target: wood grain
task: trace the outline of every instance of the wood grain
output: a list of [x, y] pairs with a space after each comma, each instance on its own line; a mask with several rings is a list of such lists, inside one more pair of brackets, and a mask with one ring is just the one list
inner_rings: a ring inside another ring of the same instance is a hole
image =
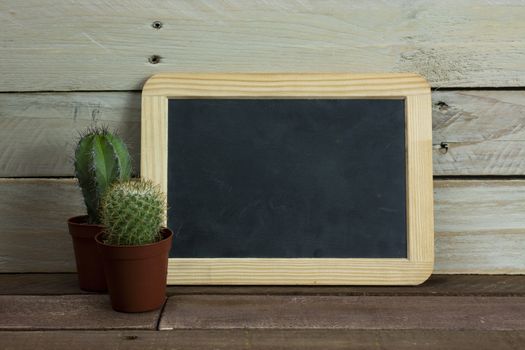
[[[330, 2], [314, 1], [258, 2], [189, 0], [173, 2], [165, 1], [153, 6], [138, 0], [131, 0], [121, 4], [105, 1], [72, 1], [59, 4], [51, 0], [3, 1], [0, 8], [2, 53], [0, 59], [1, 91], [138, 90], [147, 77], [162, 71], [189, 72], [312, 72], [417, 72], [423, 75], [436, 87], [524, 86], [525, 72], [517, 62], [522, 62], [525, 56], [524, 25], [525, 5], [519, 0], [501, 2], [468, 0], [460, 2], [423, 0], [409, 3], [399, 0], [387, 2], [376, 0], [363, 3], [339, 0]], [[160, 57], [159, 64], [151, 64], [147, 61], [153, 54]], [[153, 20], [161, 20], [163, 27], [157, 30], [152, 27]]]
[[75, 265], [71, 238], [67, 230], [67, 219], [72, 216], [85, 214], [85, 207], [76, 180], [44, 179], [25, 180], [9, 179], [0, 179], [0, 272], [40, 272], [75, 271]]
[[365, 259], [351, 258], [347, 259], [327, 258], [298, 258], [294, 259], [281, 258], [169, 258], [167, 283], [181, 285], [326, 285], [417, 285], [425, 281], [432, 271], [432, 264], [428, 262], [412, 262], [407, 259]]
[[432, 275], [429, 279], [419, 286], [168, 286], [168, 295], [229, 295], [233, 296], [238, 295], [288, 295], [303, 296], [307, 295], [328, 296], [420, 296], [499, 296], [503, 297], [520, 296], [525, 296], [525, 276], [521, 275]]
[[524, 221], [525, 205], [525, 181], [521, 180], [467, 181], [455, 180], [434, 181], [435, 193], [436, 264], [440, 271], [451, 273], [512, 273], [525, 272], [525, 225]]
[[[301, 295], [368, 296], [494, 296], [506, 297], [519, 296], [525, 297], [525, 276], [521, 275], [433, 275], [424, 283], [416, 287], [406, 286], [271, 286], [168, 286], [167, 295], [229, 295], [233, 298], [237, 295]], [[77, 275], [72, 273], [54, 273], [38, 274], [28, 273], [4, 274], [0, 273], [0, 295], [55, 295], [88, 294], [78, 288]]]
[[[525, 222], [525, 180], [435, 180], [435, 266], [434, 273], [469, 273], [514, 274], [525, 273], [525, 236], [524, 232]], [[79, 190], [72, 179], [0, 179], [0, 272], [69, 272], [75, 270], [70, 239], [67, 233], [66, 219], [71, 216], [81, 214], [84, 210]]]
[[77, 273], [0, 273], [0, 285], [2, 285], [0, 292], [1, 295], [43, 295], [88, 294], [91, 293], [79, 289]]
[[[468, 91], [434, 91], [433, 96], [433, 142], [436, 146], [433, 152], [434, 175], [454, 176], [459, 175], [525, 175], [525, 91]], [[437, 145], [443, 142], [449, 143], [447, 153]]]
[[[136, 174], [139, 172], [140, 146], [140, 92], [80, 92], [76, 93], [14, 93], [0, 94], [0, 177], [73, 176], [71, 157], [77, 132], [94, 123], [108, 125], [119, 130], [131, 149]], [[522, 127], [525, 123], [525, 91], [458, 90], [454, 91], [434, 91], [432, 96], [433, 102], [433, 161], [434, 175], [458, 176], [465, 175], [525, 175], [525, 132]], [[447, 142], [450, 150], [445, 154], [439, 147], [440, 142]]]
[[380, 74], [330, 73], [159, 73], [147, 80], [143, 87], [142, 97], [161, 96], [172, 98], [210, 97], [215, 98], [250, 98], [254, 97], [263, 98], [287, 98], [291, 97], [300, 98], [322, 98], [391, 97], [396, 98], [408, 96], [426, 95], [430, 93], [428, 82], [420, 75], [413, 73], [384, 73]]
[[432, 133], [431, 96], [429, 91], [425, 94], [406, 96], [405, 106], [406, 123], [405, 127], [406, 171], [407, 175], [406, 184], [406, 194], [407, 222], [408, 230], [407, 239], [409, 250], [408, 258], [412, 262], [425, 262], [430, 264], [430, 271], [428, 271], [427, 276], [432, 272], [434, 265], [434, 213], [432, 157]]
[[85, 349], [111, 350], [116, 349], [144, 350], [173, 349], [215, 350], [276, 349], [288, 350], [296, 349], [324, 350], [328, 349], [353, 350], [400, 349], [409, 350], [434, 350], [451, 349], [474, 350], [519, 350], [525, 341], [525, 331], [487, 331], [467, 330], [455, 331], [433, 330], [269, 330], [174, 330], [169, 332], [135, 331], [9, 331], [0, 332], [0, 347], [7, 349], [37, 349], [46, 348], [58, 350]]
[[233, 297], [218, 295], [178, 295], [169, 298], [159, 324], [160, 330], [183, 329], [380, 329], [429, 329], [462, 330], [466, 329], [481, 330], [525, 330], [525, 297], [436, 297], [432, 296], [388, 297], [376, 296], [370, 297], [340, 296], [252, 296], [242, 295]]
[[141, 125], [141, 146], [140, 173], [142, 178], [150, 179], [160, 186], [160, 189], [167, 194], [168, 190], [168, 181], [167, 177], [168, 171], [168, 154], [167, 150], [168, 144], [168, 99], [164, 96], [146, 96], [142, 95], [142, 102]]
[[111, 309], [108, 295], [97, 295], [41, 296], [33, 295], [31, 296], [0, 296], [0, 310], [2, 310], [2, 318], [0, 318], [0, 330], [32, 330], [55, 329], [155, 329], [160, 311], [133, 314], [116, 312]]
[[13, 94], [0, 94], [0, 177], [73, 176], [73, 154], [80, 132], [93, 125], [105, 125], [119, 132], [129, 147], [137, 173], [140, 156], [140, 99], [139, 94], [131, 93], [59, 93]]

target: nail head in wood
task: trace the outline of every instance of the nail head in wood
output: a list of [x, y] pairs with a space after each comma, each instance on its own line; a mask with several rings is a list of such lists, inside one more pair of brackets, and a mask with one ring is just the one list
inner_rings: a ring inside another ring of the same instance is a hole
[[157, 55], [153, 55], [149, 57], [148, 60], [150, 64], [156, 64], [160, 63], [161, 59], [161, 57]]
[[446, 154], [448, 152], [449, 146], [447, 142], [441, 142], [440, 145], [440, 151], [442, 154]]
[[159, 21], [154, 21], [152, 24], [152, 26], [153, 28], [158, 30], [162, 28], [163, 27], [163, 23]]

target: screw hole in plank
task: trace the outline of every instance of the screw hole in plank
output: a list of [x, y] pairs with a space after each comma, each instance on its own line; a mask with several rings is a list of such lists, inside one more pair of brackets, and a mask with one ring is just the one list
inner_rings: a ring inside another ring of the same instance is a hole
[[151, 64], [156, 64], [160, 63], [161, 59], [161, 57], [157, 55], [153, 55], [148, 58], [148, 62]]
[[152, 26], [153, 28], [158, 30], [162, 28], [163, 27], [163, 23], [159, 21], [154, 21], [152, 24]]

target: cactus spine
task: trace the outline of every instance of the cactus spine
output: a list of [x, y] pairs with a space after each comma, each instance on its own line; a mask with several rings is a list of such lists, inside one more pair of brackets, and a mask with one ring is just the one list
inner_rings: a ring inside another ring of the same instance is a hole
[[80, 185], [89, 217], [88, 222], [92, 224], [100, 224], [100, 218], [99, 208], [102, 195], [106, 192], [110, 185], [117, 181], [122, 181], [129, 180], [131, 175], [131, 162], [129, 153], [125, 144], [121, 138], [111, 133], [105, 128], [92, 128], [82, 134], [75, 151], [75, 173]]
[[164, 222], [166, 207], [166, 198], [157, 185], [154, 184], [150, 181], [125, 181], [127, 182], [117, 183], [110, 187], [103, 197], [101, 204], [101, 218], [106, 231], [105, 243], [113, 245], [140, 245], [153, 243], [161, 239], [160, 231]]

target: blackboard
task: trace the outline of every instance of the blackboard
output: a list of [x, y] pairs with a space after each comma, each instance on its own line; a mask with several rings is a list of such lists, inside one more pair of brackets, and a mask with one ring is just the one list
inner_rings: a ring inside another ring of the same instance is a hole
[[171, 257], [182, 258], [222, 258], [226, 257], [291, 258], [407, 258], [405, 126], [405, 108], [403, 99], [170, 99], [168, 105], [168, 224], [175, 232]]
[[156, 182], [167, 195], [166, 223], [174, 232], [173, 248], [168, 259], [168, 284], [252, 284], [281, 285], [420, 284], [432, 273], [434, 257], [433, 243], [432, 138], [430, 85], [421, 76], [411, 73], [380, 74], [308, 73], [160, 73], [147, 80], [142, 91], [141, 141], [141, 177]]

